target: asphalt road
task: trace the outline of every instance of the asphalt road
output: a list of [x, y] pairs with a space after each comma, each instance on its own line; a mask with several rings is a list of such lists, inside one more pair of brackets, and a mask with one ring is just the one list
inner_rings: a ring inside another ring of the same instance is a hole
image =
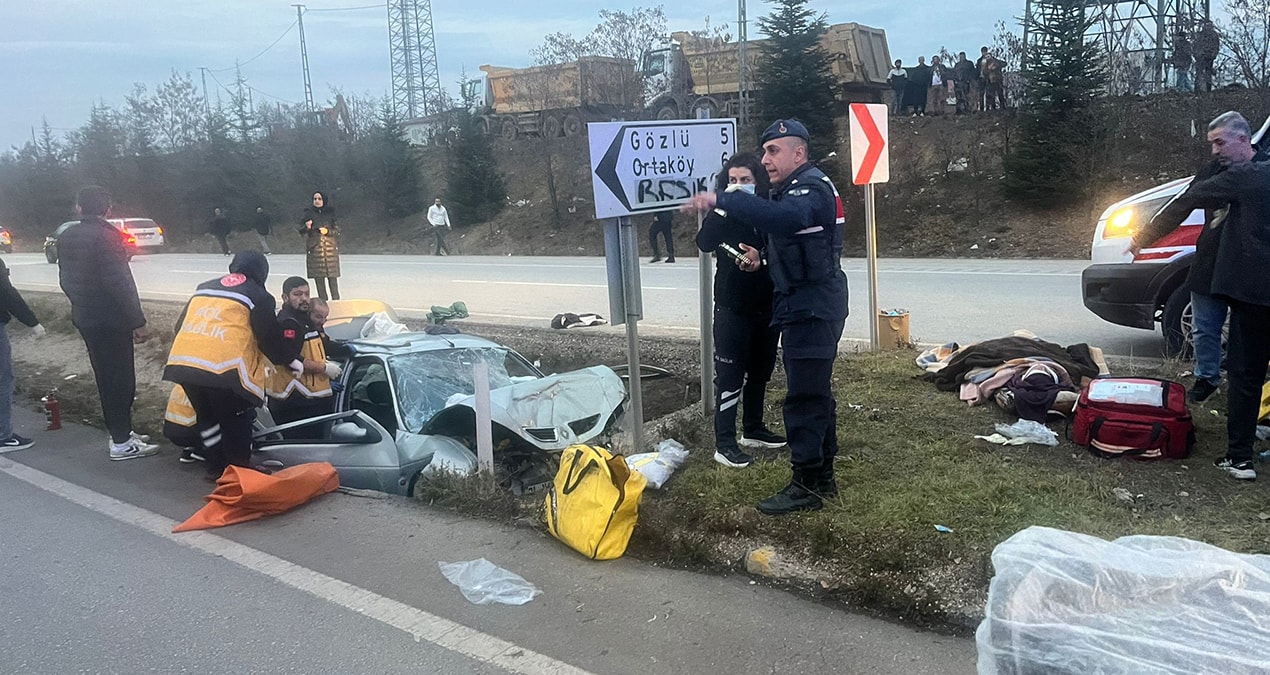
[[[563, 675], [594, 673], [845, 673], [937, 675], [975, 672], [974, 641], [929, 633], [795, 597], [738, 575], [716, 576], [656, 568], [628, 559], [600, 563], [584, 559], [531, 528], [497, 525], [427, 508], [404, 498], [327, 495], [285, 514], [208, 532], [171, 534], [169, 529], [199, 508], [210, 486], [199, 478], [200, 468], [178, 464], [171, 448], [150, 459], [108, 462], [103, 431], [70, 424], [60, 431], [44, 432], [41, 416], [23, 408], [15, 410], [15, 427], [38, 442], [34, 448], [0, 455], [0, 660], [6, 672], [39, 673], [83, 672], [240, 673], [250, 672], [521, 673]], [[525, 606], [471, 605], [440, 575], [437, 562], [488, 559], [525, 577], [544, 592]]]
[[[879, 264], [879, 303], [881, 308], [904, 308], [910, 310], [911, 338], [922, 343], [969, 342], [1008, 335], [1017, 329], [1028, 329], [1044, 339], [1063, 344], [1086, 342], [1115, 355], [1159, 357], [1161, 344], [1158, 332], [1121, 327], [1105, 322], [1083, 307], [1080, 292], [1080, 274], [1088, 262], [1071, 260], [984, 260], [884, 259]], [[452, 257], [344, 255], [342, 261], [341, 294], [346, 298], [369, 297], [383, 300], [407, 315], [423, 315], [429, 307], [464, 300], [476, 321], [547, 327], [553, 315], [564, 312], [609, 314], [605, 261], [601, 258], [456, 256]], [[674, 264], [641, 264], [644, 318], [639, 330], [651, 334], [694, 336], [700, 328], [697, 259], [684, 258]], [[161, 254], [136, 257], [131, 265], [142, 296], [157, 299], [186, 299], [196, 284], [224, 272], [228, 259], [210, 254]], [[847, 341], [867, 340], [867, 283], [863, 259], [846, 259], [852, 310], [844, 334]], [[57, 283], [57, 266], [47, 264], [39, 253], [7, 255], [14, 284], [22, 289], [54, 290]], [[305, 274], [302, 256], [277, 254], [271, 258], [271, 285], [278, 287], [285, 276]], [[623, 331], [619, 326], [600, 330]]]

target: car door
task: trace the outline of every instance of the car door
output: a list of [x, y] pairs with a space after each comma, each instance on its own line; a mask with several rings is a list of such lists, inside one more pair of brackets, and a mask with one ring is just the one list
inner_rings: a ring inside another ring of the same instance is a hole
[[[255, 431], [256, 447], [252, 454], [252, 464], [273, 471], [304, 463], [328, 462], [336, 468], [342, 486], [401, 494], [405, 493], [396, 441], [384, 428], [363, 412], [351, 410]], [[320, 427], [320, 433], [309, 434], [318, 437], [311, 439], [285, 438], [287, 431], [309, 426]]]

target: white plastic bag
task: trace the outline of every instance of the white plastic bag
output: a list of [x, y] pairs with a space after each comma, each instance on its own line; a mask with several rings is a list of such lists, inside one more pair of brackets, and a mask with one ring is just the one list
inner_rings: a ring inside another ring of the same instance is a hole
[[512, 605], [524, 605], [543, 592], [523, 578], [484, 559], [453, 563], [439, 562], [439, 567], [442, 573], [448, 580], [459, 588], [466, 599], [477, 605], [496, 603]]
[[362, 339], [375, 339], [409, 331], [408, 327], [395, 321], [385, 312], [376, 312], [370, 316], [362, 328], [360, 335]]
[[639, 472], [646, 478], [648, 488], [658, 489], [666, 482], [676, 469], [684, 463], [688, 456], [688, 451], [679, 443], [671, 438], [659, 442], [656, 452], [635, 454], [625, 458], [628, 465], [631, 469]]
[[1030, 527], [997, 546], [992, 555], [994, 571], [984, 618], [976, 634], [979, 675], [1123, 674], [1173, 674], [1216, 673], [1240, 675], [1270, 671], [1270, 643], [1267, 639], [1266, 617], [1270, 617], [1270, 556], [1235, 553], [1184, 538], [1138, 535], [1107, 541], [1090, 536], [1050, 528]]
[[1021, 439], [1028, 443], [1032, 443], [1049, 446], [1058, 446], [1058, 437], [1056, 433], [1044, 425], [1034, 421], [1021, 419], [1012, 425], [999, 424], [995, 425], [996, 432], [1010, 439]]

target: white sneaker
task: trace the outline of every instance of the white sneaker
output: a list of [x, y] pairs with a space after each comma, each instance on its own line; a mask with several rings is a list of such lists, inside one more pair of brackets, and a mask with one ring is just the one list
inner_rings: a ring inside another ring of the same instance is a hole
[[135, 439], [140, 441], [140, 442], [148, 444], [151, 440], [151, 436], [146, 434], [139, 434], [134, 431], [130, 431], [130, 439]]
[[110, 460], [117, 461], [132, 459], [154, 455], [158, 452], [158, 446], [153, 444], [148, 444], [135, 437], [130, 437], [129, 440], [122, 444], [117, 444], [111, 443], [110, 448]]

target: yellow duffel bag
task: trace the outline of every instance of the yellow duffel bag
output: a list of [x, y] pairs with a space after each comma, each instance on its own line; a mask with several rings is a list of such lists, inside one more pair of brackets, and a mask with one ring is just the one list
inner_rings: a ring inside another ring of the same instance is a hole
[[644, 476], [628, 467], [623, 457], [614, 455], [602, 448], [578, 444], [567, 448], [562, 453], [559, 470], [545, 500], [547, 526], [552, 535], [572, 548], [592, 559], [606, 560], [619, 558], [625, 551], [637, 520], [639, 502], [646, 485]]

